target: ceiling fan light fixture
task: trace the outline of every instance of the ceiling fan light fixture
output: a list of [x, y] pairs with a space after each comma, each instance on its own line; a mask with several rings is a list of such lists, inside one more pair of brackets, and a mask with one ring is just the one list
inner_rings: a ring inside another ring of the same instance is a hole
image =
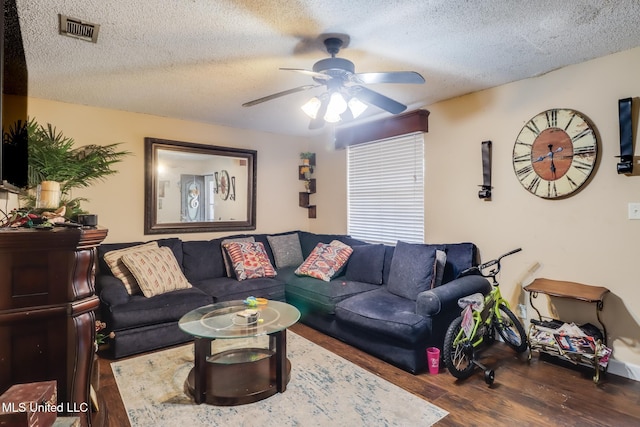
[[346, 111], [348, 107], [348, 105], [344, 98], [340, 92], [333, 92], [330, 97], [330, 100], [327, 109], [327, 114], [338, 115], [338, 116]]
[[327, 111], [327, 112], [324, 117], [324, 121], [328, 123], [336, 123], [340, 121], [341, 121], [341, 119], [340, 115], [335, 113], [336, 112]]
[[353, 97], [348, 101], [348, 106], [352, 114], [353, 118], [357, 118], [358, 117], [368, 108], [367, 104], [364, 103], [355, 97]]
[[307, 102], [303, 105], [301, 107], [302, 111], [306, 114], [312, 119], [316, 119], [317, 113], [321, 105], [321, 100], [317, 97], [313, 97]]

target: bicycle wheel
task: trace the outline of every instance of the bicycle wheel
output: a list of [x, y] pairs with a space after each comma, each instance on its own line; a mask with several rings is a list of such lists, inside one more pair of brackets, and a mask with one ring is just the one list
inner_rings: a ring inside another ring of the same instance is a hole
[[504, 341], [517, 352], [520, 353], [524, 352], [528, 346], [528, 342], [525, 330], [520, 322], [514, 314], [503, 304], [499, 305], [500, 318], [494, 319], [494, 326]]
[[465, 379], [472, 375], [474, 368], [472, 361], [473, 353], [473, 348], [467, 337], [460, 339], [458, 343], [454, 344], [457, 336], [465, 334], [462, 331], [462, 317], [458, 317], [452, 321], [446, 332], [443, 349], [443, 357], [445, 365], [451, 374], [458, 379]]

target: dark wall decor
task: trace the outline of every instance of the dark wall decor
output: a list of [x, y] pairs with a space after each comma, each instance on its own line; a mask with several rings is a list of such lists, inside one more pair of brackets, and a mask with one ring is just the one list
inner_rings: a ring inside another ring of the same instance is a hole
[[617, 170], [618, 174], [625, 174], [630, 175], [633, 173], [634, 151], [632, 117], [632, 97], [618, 100], [619, 112], [620, 142], [620, 161], [617, 165]]
[[254, 230], [256, 226], [256, 177], [257, 151], [151, 138], [145, 138], [145, 234], [157, 234], [246, 230]]

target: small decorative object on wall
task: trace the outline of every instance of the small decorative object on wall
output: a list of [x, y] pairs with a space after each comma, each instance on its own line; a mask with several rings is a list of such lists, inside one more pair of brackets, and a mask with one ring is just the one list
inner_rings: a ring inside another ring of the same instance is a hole
[[478, 198], [486, 200], [490, 200], [491, 198], [491, 155], [492, 141], [483, 141], [481, 144], [482, 159], [483, 171], [483, 184], [479, 187], [482, 187], [478, 194]]
[[550, 199], [562, 198], [574, 194], [586, 185], [596, 166], [598, 153], [598, 138], [595, 128], [583, 114], [571, 109], [550, 109], [537, 115], [527, 122], [518, 135], [513, 148], [513, 168], [518, 179], [526, 190], [539, 197]]
[[633, 155], [634, 151], [633, 142], [632, 117], [632, 97], [618, 100], [619, 110], [620, 142], [620, 161], [617, 165], [617, 170], [618, 174], [632, 174], [633, 170]]
[[299, 206], [308, 209], [308, 218], [316, 218], [316, 206], [310, 204], [310, 194], [316, 193], [316, 179], [311, 177], [314, 171], [315, 163], [315, 153], [303, 152], [299, 154], [303, 164], [298, 167], [298, 179], [304, 181], [305, 188], [305, 192], [299, 192]]

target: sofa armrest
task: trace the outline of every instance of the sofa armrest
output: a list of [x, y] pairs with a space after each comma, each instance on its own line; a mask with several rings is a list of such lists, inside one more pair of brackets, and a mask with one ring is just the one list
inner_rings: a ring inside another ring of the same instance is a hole
[[457, 304], [458, 299], [471, 294], [478, 293], [487, 294], [491, 289], [490, 282], [486, 279], [479, 275], [472, 275], [459, 278], [431, 290], [421, 292], [418, 296], [416, 302], [416, 313], [426, 317], [435, 316], [444, 311], [454, 310], [461, 311]]
[[102, 302], [109, 306], [114, 306], [124, 304], [128, 302], [130, 297], [122, 281], [114, 276], [106, 275], [100, 275], [96, 277], [96, 283], [97, 287], [100, 291], [99, 297]]

